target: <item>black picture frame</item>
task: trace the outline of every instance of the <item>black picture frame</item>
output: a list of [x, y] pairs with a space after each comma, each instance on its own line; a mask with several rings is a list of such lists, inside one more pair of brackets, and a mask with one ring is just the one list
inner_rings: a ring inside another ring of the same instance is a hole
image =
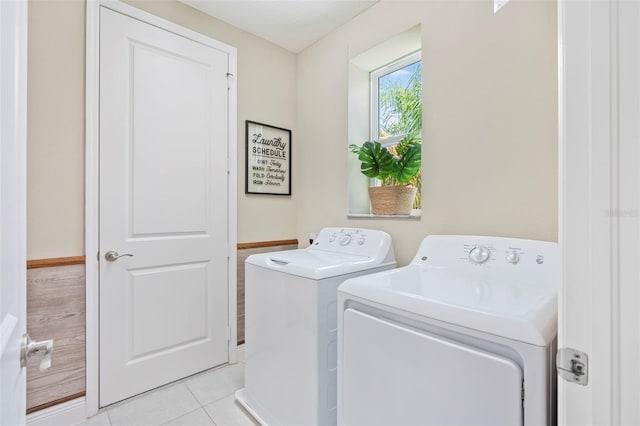
[[246, 119], [245, 128], [246, 152], [245, 159], [245, 194], [262, 194], [291, 196], [291, 149], [292, 139], [291, 130]]

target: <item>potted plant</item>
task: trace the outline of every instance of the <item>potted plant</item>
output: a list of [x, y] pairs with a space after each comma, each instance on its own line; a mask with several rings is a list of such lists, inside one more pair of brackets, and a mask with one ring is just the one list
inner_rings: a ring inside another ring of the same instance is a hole
[[418, 131], [404, 136], [394, 147], [385, 147], [378, 141], [366, 141], [360, 146], [352, 143], [349, 147], [351, 152], [358, 155], [361, 165], [360, 171], [367, 177], [378, 179], [381, 186], [375, 186], [369, 187], [369, 194], [372, 214], [383, 215], [410, 215], [417, 192], [417, 188], [414, 184], [421, 168], [421, 139]]

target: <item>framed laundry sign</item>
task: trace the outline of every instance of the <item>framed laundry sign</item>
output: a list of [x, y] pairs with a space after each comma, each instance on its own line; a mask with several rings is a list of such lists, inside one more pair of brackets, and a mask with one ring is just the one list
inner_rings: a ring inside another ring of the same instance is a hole
[[245, 193], [280, 195], [291, 195], [291, 130], [246, 120], [246, 178]]

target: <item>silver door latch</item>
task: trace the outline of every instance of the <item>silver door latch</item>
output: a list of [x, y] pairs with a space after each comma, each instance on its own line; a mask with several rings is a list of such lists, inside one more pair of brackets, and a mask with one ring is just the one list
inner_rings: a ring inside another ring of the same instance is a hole
[[571, 348], [562, 348], [558, 350], [556, 358], [556, 365], [558, 373], [562, 378], [570, 382], [585, 386], [588, 384], [588, 355], [584, 353]]
[[44, 356], [40, 363], [40, 372], [51, 367], [51, 360], [53, 348], [53, 340], [33, 341], [28, 334], [24, 334], [21, 349], [20, 360], [21, 358], [21, 367], [26, 367], [29, 357], [35, 354], [44, 352]]
[[108, 251], [105, 255], [105, 259], [110, 262], [113, 262], [117, 260], [122, 257], [133, 257], [133, 254], [118, 254], [118, 252], [114, 251]]

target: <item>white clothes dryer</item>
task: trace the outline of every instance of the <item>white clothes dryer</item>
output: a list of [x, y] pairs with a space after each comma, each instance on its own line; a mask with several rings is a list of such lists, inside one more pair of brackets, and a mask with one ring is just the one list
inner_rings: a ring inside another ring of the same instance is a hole
[[396, 264], [391, 237], [385, 232], [367, 229], [345, 228], [323, 228], [310, 248], [251, 255], [245, 262], [245, 387], [236, 393], [236, 399], [261, 423], [267, 425], [335, 425], [337, 401], [337, 288], [345, 279], [394, 268]]
[[518, 239], [472, 236], [430, 236], [424, 239], [412, 263], [405, 267], [345, 281], [338, 290], [339, 327], [338, 338], [338, 425], [437, 425], [538, 426], [555, 424], [556, 391], [555, 356], [557, 325], [557, 291], [560, 280], [559, 250], [556, 243]]

